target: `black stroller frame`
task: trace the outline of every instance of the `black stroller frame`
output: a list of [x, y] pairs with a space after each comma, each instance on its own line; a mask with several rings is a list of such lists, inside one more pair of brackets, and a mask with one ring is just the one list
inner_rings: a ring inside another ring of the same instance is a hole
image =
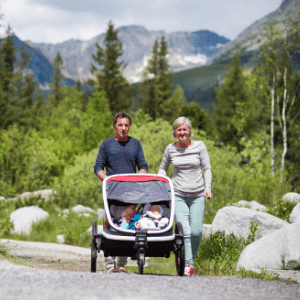
[[[173, 232], [173, 225], [175, 204], [172, 181], [166, 176], [162, 176], [154, 174], [122, 174], [107, 177], [103, 182], [102, 189], [104, 207], [105, 213], [103, 219], [103, 229], [102, 233], [98, 233], [98, 225], [96, 221], [93, 222], [92, 227], [91, 256], [91, 272], [96, 272], [97, 260], [97, 253], [103, 251], [105, 257], [125, 256], [137, 261], [140, 275], [143, 273], [146, 257], [170, 257], [170, 252], [174, 251], [177, 274], [183, 277], [184, 273], [184, 260], [185, 262], [183, 231], [181, 222], [175, 223], [175, 232]], [[116, 225], [113, 212], [120, 211], [127, 206], [133, 204], [143, 206], [149, 203], [163, 206], [169, 221], [167, 227], [159, 230], [147, 229], [136, 229], [130, 230], [121, 228]]]

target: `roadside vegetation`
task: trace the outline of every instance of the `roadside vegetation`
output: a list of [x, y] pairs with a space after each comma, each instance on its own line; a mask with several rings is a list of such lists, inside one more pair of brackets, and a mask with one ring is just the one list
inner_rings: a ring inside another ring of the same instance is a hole
[[[133, 122], [129, 133], [141, 141], [149, 168], [148, 172], [157, 174], [166, 146], [172, 142], [172, 121], [183, 114], [191, 119], [195, 133], [194, 139], [203, 141], [207, 147], [213, 171], [212, 191], [215, 197], [207, 202], [204, 223], [211, 224], [218, 210], [241, 200], [254, 200], [268, 207], [268, 213], [287, 221], [294, 204], [282, 202], [282, 196], [288, 192], [300, 192], [299, 121], [300, 98], [297, 92], [300, 83], [299, 74], [294, 68], [294, 57], [299, 54], [298, 42], [299, 24], [291, 22], [284, 31], [278, 31], [273, 25], [269, 26], [267, 41], [259, 56], [260, 62], [259, 67], [252, 69], [241, 68], [239, 51], [235, 56], [226, 73], [222, 74], [220, 83], [216, 91], [216, 100], [212, 107], [212, 111], [208, 112], [194, 102], [187, 103], [180, 85], [174, 84], [167, 62], [167, 51], [165, 39], [155, 41], [149, 67], [145, 73], [145, 80], [134, 98], [121, 72], [123, 64], [113, 64], [114, 70], [109, 69], [110, 63], [117, 61], [122, 52], [122, 47], [112, 23], [108, 27], [105, 50], [99, 46], [92, 69], [95, 76], [91, 95], [84, 95], [79, 82], [76, 87], [61, 87], [63, 62], [58, 52], [54, 65], [55, 74], [51, 92], [46, 100], [41, 98], [31, 74], [25, 72], [28, 63], [25, 52], [20, 58], [15, 52], [10, 28], [0, 43], [0, 195], [7, 200], [0, 200], [0, 237], [31, 241], [56, 242], [56, 235], [64, 235], [66, 244], [90, 248], [90, 233], [86, 232], [96, 218], [96, 214], [85, 217], [71, 212], [71, 208], [79, 204], [95, 209], [103, 208], [101, 183], [94, 173], [93, 168], [100, 142], [113, 135], [112, 117], [120, 108], [129, 111]], [[195, 270], [198, 275], [254, 276], [270, 278], [263, 274], [257, 275], [235, 270], [239, 255], [252, 240], [252, 235], [245, 241], [218, 233], [203, 239], [197, 258]], [[49, 213], [49, 218], [33, 226], [30, 235], [11, 233], [10, 213], [19, 208], [33, 205], [39, 206]], [[146, 268], [146, 272], [175, 273], [174, 263], [174, 257], [167, 259], [150, 259], [154, 263]], [[56, 191], [47, 201], [38, 197], [20, 200], [21, 193], [51, 188]], [[125, 92], [115, 94], [110, 88], [112, 84]], [[64, 214], [63, 209], [70, 209], [70, 214]], [[109, 56], [110, 48], [117, 50]], [[172, 168], [167, 175], [172, 178]], [[255, 223], [251, 228], [255, 233]], [[9, 201], [10, 197], [19, 199]]]

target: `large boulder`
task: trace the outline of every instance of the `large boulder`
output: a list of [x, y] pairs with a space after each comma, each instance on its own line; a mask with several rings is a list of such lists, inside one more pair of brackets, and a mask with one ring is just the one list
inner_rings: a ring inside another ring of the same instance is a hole
[[300, 194], [296, 193], [295, 193], [289, 192], [291, 193], [286, 193], [283, 197], [283, 201], [287, 202], [298, 203], [300, 202]]
[[292, 223], [296, 222], [297, 219], [300, 219], [300, 203], [298, 203], [293, 209], [290, 215], [289, 219], [290, 223]]
[[46, 190], [42, 190], [31, 192], [26, 192], [20, 195], [19, 198], [23, 200], [24, 199], [30, 198], [32, 197], [36, 197], [40, 196], [42, 198], [46, 200], [50, 200], [49, 199], [52, 194], [56, 194], [56, 191], [52, 189], [44, 189]]
[[78, 204], [78, 205], [72, 208], [72, 211], [77, 213], [78, 214], [87, 212], [91, 213], [95, 213], [94, 210], [88, 207], [86, 207], [80, 204]]
[[287, 269], [298, 269], [300, 266], [300, 221], [299, 219], [295, 223], [289, 224], [278, 230], [268, 235], [263, 237], [249, 245], [245, 248], [240, 257], [237, 264], [237, 269], [244, 268], [247, 270], [268, 269], [281, 269], [285, 267]]
[[269, 234], [276, 230], [277, 230], [288, 224], [288, 222], [267, 213], [253, 210], [248, 208], [241, 208], [233, 206], [229, 206], [223, 208], [218, 211], [212, 223], [211, 229], [212, 233], [219, 231], [225, 231], [226, 236], [232, 233], [237, 237], [247, 238], [251, 232], [250, 227], [252, 221], [254, 224], [258, 224], [258, 228], [255, 235], [256, 239]]
[[72, 208], [72, 211], [76, 213], [80, 216], [82, 216], [89, 217], [91, 213], [92, 214], [95, 214], [95, 211], [92, 209], [88, 207], [83, 206], [83, 205], [80, 204]]
[[31, 230], [31, 227], [33, 223], [37, 223], [49, 217], [49, 214], [41, 208], [37, 206], [29, 206], [31, 207], [26, 207], [20, 208], [16, 210], [10, 214], [10, 220], [14, 225], [14, 229], [10, 232], [14, 233], [21, 234], [21, 233], [30, 234]]
[[263, 205], [258, 203], [258, 202], [254, 200], [250, 201], [245, 200], [241, 200], [233, 205], [240, 207], [249, 208], [253, 210], [262, 211], [267, 211], [268, 209], [267, 207]]

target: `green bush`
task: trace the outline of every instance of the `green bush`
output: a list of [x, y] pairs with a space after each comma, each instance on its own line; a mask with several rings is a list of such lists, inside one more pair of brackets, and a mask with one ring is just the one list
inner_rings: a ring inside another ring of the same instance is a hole
[[79, 204], [93, 208], [103, 207], [102, 192], [102, 185], [101, 181], [94, 173], [94, 166], [96, 159], [98, 149], [95, 149], [86, 154], [76, 157], [74, 165], [67, 167], [64, 172], [63, 176], [55, 181], [54, 188], [57, 191], [55, 203], [62, 208], [68, 208], [75, 205]]
[[251, 223], [250, 229], [251, 231], [247, 239], [239, 238], [235, 237], [232, 233], [226, 237], [225, 232], [217, 232], [213, 234], [210, 234], [209, 238], [203, 238], [201, 245], [198, 251], [197, 256], [195, 260], [195, 270], [196, 274], [208, 274], [206, 273], [217, 275], [231, 275], [236, 273], [236, 268], [237, 262], [241, 254], [245, 247], [254, 241], [255, 233], [257, 230], [258, 224]]

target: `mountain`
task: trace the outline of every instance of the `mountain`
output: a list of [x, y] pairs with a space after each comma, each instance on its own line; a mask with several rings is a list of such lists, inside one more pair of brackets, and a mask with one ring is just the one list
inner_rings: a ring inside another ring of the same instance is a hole
[[[127, 65], [123, 75], [131, 82], [137, 82], [141, 80], [144, 69], [150, 57], [155, 39], [164, 36], [168, 44], [169, 58], [169, 63], [172, 69], [176, 71], [206, 64], [207, 60], [226, 45], [230, 40], [207, 30], [203, 30], [194, 32], [176, 32], [167, 34], [163, 31], [148, 31], [145, 27], [132, 25], [133, 26], [125, 26], [117, 28], [119, 37], [123, 45], [123, 54], [121, 58]], [[74, 80], [79, 79], [84, 81], [91, 76], [89, 69], [94, 62], [91, 55], [96, 52], [96, 43], [103, 47], [103, 40], [106, 34], [104, 33], [86, 41], [76, 40], [72, 39], [58, 44], [43, 44], [27, 42], [29, 46], [34, 48], [39, 51], [52, 63], [57, 53], [60, 52], [65, 65], [64, 75]]]
[[[259, 20], [244, 30], [237, 38], [228, 44], [210, 58], [206, 65], [183, 71], [177, 72], [173, 74], [173, 82], [176, 84], [180, 84], [184, 91], [184, 95], [188, 102], [192, 101], [196, 101], [205, 109], [210, 110], [212, 104], [215, 100], [215, 93], [214, 86], [218, 85], [223, 75], [229, 68], [234, 52], [238, 49], [241, 51], [241, 63], [252, 67], [256, 65], [256, 60], [258, 52], [264, 41], [264, 37], [266, 33], [266, 27], [269, 21], [273, 21], [279, 28], [283, 28], [285, 22], [292, 18], [296, 20], [300, 21], [300, 0], [284, 0], [278, 9]], [[300, 69], [300, 63], [294, 65]]]
[[273, 21], [278, 28], [282, 29], [284, 26], [284, 22], [292, 18], [296, 20], [300, 20], [300, 0], [283, 0], [283, 1], [279, 8], [275, 11], [269, 14], [263, 18], [257, 21], [247, 28], [233, 41], [229, 43], [218, 52], [211, 57], [208, 62], [209, 64], [218, 62], [223, 61], [229, 61], [232, 57], [235, 51], [238, 49], [241, 51], [241, 55], [245, 58], [246, 61], [250, 59], [259, 49], [265, 41], [266, 27], [270, 21]]
[[[13, 40], [17, 51], [17, 57], [21, 57], [21, 47], [23, 46], [25, 51], [30, 55], [31, 60], [29, 65], [29, 69], [32, 73], [36, 75], [36, 80], [42, 87], [46, 87], [48, 84], [53, 82], [53, 68], [51, 64], [47, 58], [41, 53], [41, 51], [20, 40], [17, 36], [13, 36]], [[76, 84], [72, 79], [64, 78], [62, 85], [64, 86]]]

